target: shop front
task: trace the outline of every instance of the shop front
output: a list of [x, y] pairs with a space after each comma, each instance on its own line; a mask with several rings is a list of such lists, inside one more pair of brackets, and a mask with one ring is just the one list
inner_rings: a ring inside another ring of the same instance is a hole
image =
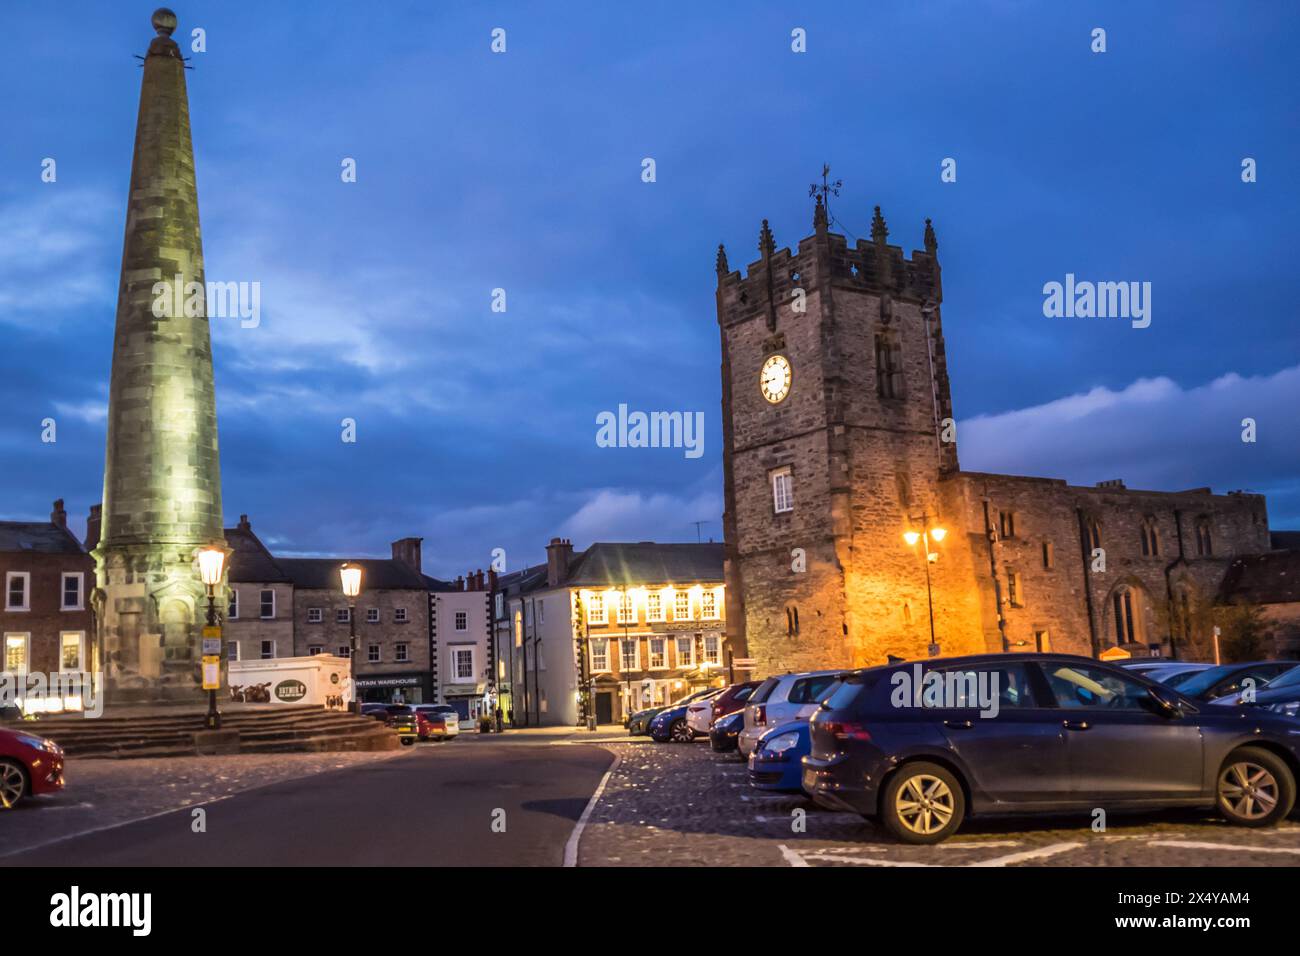
[[425, 703], [431, 700], [431, 680], [429, 675], [412, 672], [389, 674], [367, 674], [359, 675], [356, 681], [357, 693], [360, 701], [366, 703], [401, 703], [412, 704]]
[[462, 723], [468, 722], [475, 723], [481, 714], [490, 713], [490, 703], [487, 684], [481, 683], [463, 683], [447, 683], [441, 685], [441, 701], [455, 707]]

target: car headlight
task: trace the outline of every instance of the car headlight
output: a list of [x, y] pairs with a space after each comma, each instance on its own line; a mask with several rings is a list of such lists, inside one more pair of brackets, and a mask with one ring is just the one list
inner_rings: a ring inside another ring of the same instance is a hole
[[1300, 700], [1281, 702], [1270, 705], [1268, 709], [1272, 712], [1281, 714], [1292, 717], [1300, 716]]
[[52, 742], [36, 737], [23, 734], [19, 734], [16, 739], [24, 745], [36, 750], [45, 751], [53, 749], [46, 744], [52, 745]]
[[797, 746], [799, 741], [798, 734], [794, 732], [790, 732], [777, 735], [765, 742], [763, 750], [773, 753], [780, 754], [790, 750]]

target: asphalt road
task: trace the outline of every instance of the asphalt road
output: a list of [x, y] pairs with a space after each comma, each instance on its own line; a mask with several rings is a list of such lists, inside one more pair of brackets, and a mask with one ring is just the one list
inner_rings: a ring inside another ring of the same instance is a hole
[[281, 782], [205, 804], [206, 832], [193, 832], [193, 807], [62, 841], [5, 858], [5, 866], [137, 866], [385, 866], [560, 865], [566, 841], [614, 757], [601, 748], [581, 745], [529, 746], [464, 740], [442, 745], [421, 745], [398, 758]]

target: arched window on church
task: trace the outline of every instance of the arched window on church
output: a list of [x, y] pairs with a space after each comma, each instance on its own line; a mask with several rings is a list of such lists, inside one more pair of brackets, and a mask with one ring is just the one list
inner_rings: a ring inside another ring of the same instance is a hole
[[1197, 552], [1198, 556], [1213, 556], [1210, 522], [1207, 516], [1200, 516], [1196, 522], [1196, 534]]
[[1094, 519], [1089, 518], [1086, 522], [1086, 534], [1088, 547], [1090, 552], [1102, 548], [1101, 536], [1099, 523]]
[[793, 636], [799, 634], [799, 619], [797, 606], [793, 605], [789, 605], [786, 609], [787, 617], [787, 634]]
[[1116, 641], [1119, 645], [1140, 642], [1141, 628], [1141, 604], [1139, 592], [1129, 586], [1117, 590], [1113, 597], [1113, 612]]
[[875, 356], [878, 397], [893, 399], [903, 398], [903, 379], [901, 349], [897, 334], [891, 331], [882, 331], [875, 334]]
[[1143, 519], [1141, 526], [1141, 552], [1143, 556], [1153, 557], [1159, 555], [1159, 544], [1156, 521], [1153, 516], [1148, 516]]

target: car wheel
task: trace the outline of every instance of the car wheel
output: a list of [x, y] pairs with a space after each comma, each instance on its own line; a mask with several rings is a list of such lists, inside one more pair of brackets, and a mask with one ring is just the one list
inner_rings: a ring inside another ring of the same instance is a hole
[[5, 759], [0, 761], [0, 809], [11, 809], [18, 803], [27, 792], [27, 775], [23, 766], [16, 761]]
[[1244, 747], [1230, 754], [1219, 774], [1216, 793], [1218, 810], [1231, 824], [1249, 827], [1261, 827], [1273, 825], [1290, 813], [1295, 801], [1295, 778], [1289, 768], [1279, 757], [1262, 748]]
[[669, 736], [673, 742], [688, 742], [693, 741], [695, 735], [686, 723], [685, 718], [679, 718], [670, 726]]
[[917, 762], [906, 764], [892, 776], [885, 787], [881, 797], [880, 818], [886, 828], [900, 841], [913, 844], [937, 844], [955, 833], [965, 815], [964, 793], [959, 782], [947, 769], [934, 763]]

